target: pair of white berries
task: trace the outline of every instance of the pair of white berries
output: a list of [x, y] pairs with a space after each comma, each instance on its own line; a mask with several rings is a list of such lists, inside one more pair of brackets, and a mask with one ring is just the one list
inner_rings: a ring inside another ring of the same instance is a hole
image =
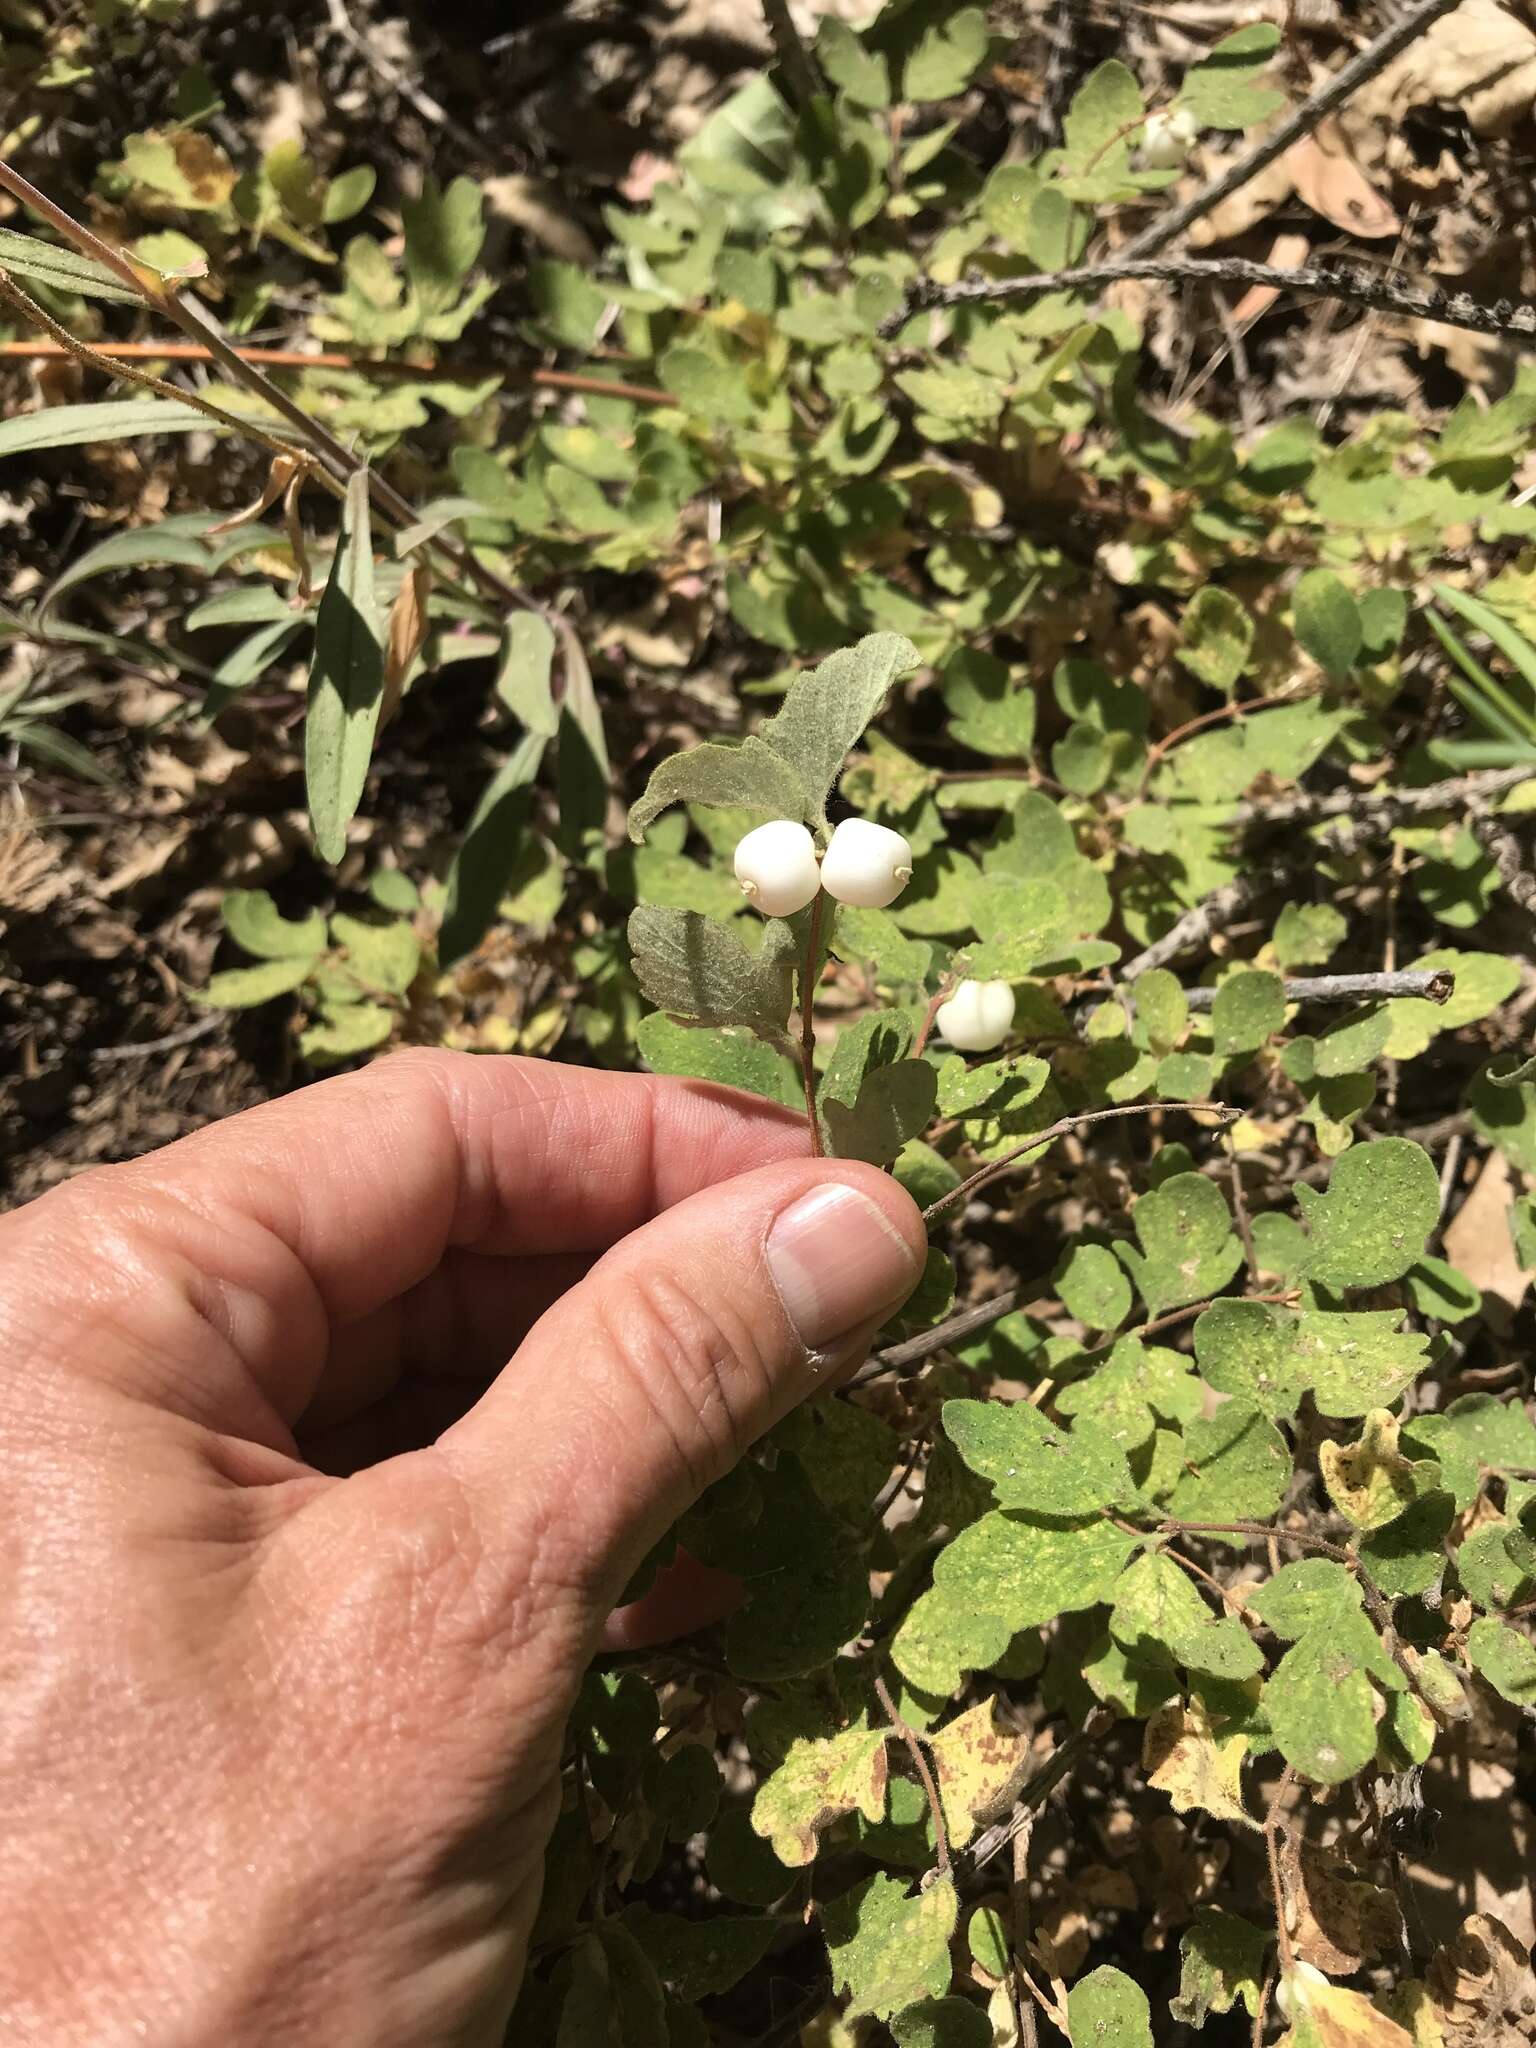
[[912, 851], [904, 836], [890, 828], [861, 818], [840, 822], [819, 862], [811, 833], [803, 824], [782, 818], [752, 829], [737, 845], [733, 862], [736, 878], [754, 907], [768, 917], [787, 917], [806, 907], [822, 888], [839, 902], [862, 908], [885, 908], [899, 896], [912, 874]]
[[[860, 908], [883, 909], [896, 900], [912, 875], [912, 852], [906, 837], [890, 828], [861, 818], [839, 823], [819, 863], [812, 835], [802, 823], [780, 818], [753, 829], [742, 838], [735, 849], [734, 870], [738, 883], [755, 908], [768, 917], [788, 917], [805, 908], [822, 888], [837, 901]], [[999, 1045], [1011, 1029], [1015, 1011], [1015, 997], [1007, 981], [964, 980], [934, 1014], [939, 1034], [958, 1051], [986, 1051]]]

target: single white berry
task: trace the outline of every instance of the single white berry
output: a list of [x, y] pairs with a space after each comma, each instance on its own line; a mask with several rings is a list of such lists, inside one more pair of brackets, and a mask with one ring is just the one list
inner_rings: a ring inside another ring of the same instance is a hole
[[1281, 1977], [1277, 1990], [1277, 2003], [1284, 2017], [1288, 2019], [1307, 2012], [1310, 2004], [1309, 1993], [1313, 1985], [1328, 1986], [1329, 1978], [1314, 1965], [1299, 1960]]
[[1011, 1029], [1015, 1012], [1015, 996], [1009, 984], [1001, 980], [981, 981], [966, 979], [961, 982], [951, 997], [937, 1008], [935, 1020], [940, 1035], [952, 1046], [961, 1051], [975, 1052], [991, 1050], [1000, 1044]]
[[884, 908], [895, 900], [911, 878], [913, 858], [909, 843], [903, 835], [881, 824], [857, 818], [842, 821], [835, 829], [821, 865], [821, 885], [838, 901], [860, 908]]
[[1198, 135], [1198, 123], [1187, 108], [1154, 111], [1146, 120], [1140, 145], [1141, 161], [1150, 168], [1175, 168], [1183, 164], [1190, 146]]
[[737, 881], [753, 906], [767, 917], [786, 917], [808, 906], [822, 884], [813, 837], [804, 824], [781, 818], [754, 828], [739, 841], [734, 854], [734, 870]]

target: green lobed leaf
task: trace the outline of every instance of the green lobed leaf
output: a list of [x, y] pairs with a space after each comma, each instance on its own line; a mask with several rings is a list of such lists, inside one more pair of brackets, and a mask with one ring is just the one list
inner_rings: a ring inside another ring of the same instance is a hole
[[620, 1918], [621, 1925], [632, 1935], [659, 1978], [681, 1998], [690, 2002], [724, 1993], [761, 1960], [775, 1936], [778, 1924], [771, 1919], [718, 1914], [699, 1920], [657, 1911], [638, 1901], [626, 1906]]
[[632, 912], [627, 928], [635, 974], [645, 998], [670, 1015], [718, 1026], [742, 1025], [769, 1037], [784, 1033], [790, 998], [790, 961], [782, 940], [775, 938], [775, 928], [788, 939], [788, 928], [775, 921], [766, 929], [762, 951], [754, 955], [735, 931], [697, 913], [644, 905]]
[[1014, 681], [1006, 664], [995, 656], [980, 649], [962, 648], [950, 657], [943, 670], [943, 696], [949, 715], [949, 734], [954, 740], [996, 760], [1026, 759], [1033, 744], [1036, 719], [1036, 698], [1027, 681]]
[[951, 1996], [920, 2001], [895, 2014], [890, 2021], [891, 2031], [898, 2048], [992, 2048], [994, 2036], [986, 2012], [979, 2006], [963, 1998]]
[[317, 1065], [332, 1064], [371, 1051], [388, 1040], [399, 1021], [397, 1013], [378, 1004], [349, 1000], [333, 1006], [300, 1034], [300, 1050], [304, 1058]]
[[230, 970], [212, 975], [205, 989], [186, 991], [188, 999], [196, 1004], [213, 1007], [248, 1008], [298, 988], [309, 976], [315, 965], [315, 956], [302, 954], [267, 960], [255, 967]]
[[1356, 1416], [1394, 1401], [1427, 1363], [1427, 1340], [1416, 1333], [1401, 1333], [1402, 1314], [1393, 1310], [1340, 1313], [1311, 1310], [1296, 1312], [1277, 1305], [1232, 1299], [1214, 1303], [1195, 1323], [1194, 1344], [1202, 1375], [1218, 1391], [1246, 1399], [1275, 1420], [1294, 1417], [1302, 1394], [1313, 1390], [1320, 1410], [1330, 1416]]
[[229, 936], [246, 952], [260, 959], [314, 958], [326, 948], [326, 919], [318, 911], [301, 920], [283, 919], [269, 893], [259, 890], [230, 890], [223, 897], [221, 911]]
[[990, 1669], [1004, 1656], [1016, 1633], [1002, 1614], [952, 1598], [944, 1588], [935, 1586], [920, 1594], [908, 1610], [890, 1643], [892, 1663], [912, 1685], [939, 1698], [950, 1696], [958, 1689], [964, 1672]]
[[642, 1017], [636, 1032], [636, 1048], [653, 1072], [698, 1079], [748, 1092], [794, 1108], [801, 1102], [801, 1084], [792, 1062], [756, 1036], [682, 1025], [657, 1010]]
[[901, 1880], [880, 1872], [826, 1904], [822, 1914], [835, 1988], [847, 1991], [849, 2013], [870, 2013], [881, 2019], [923, 1999], [940, 1997], [949, 1989], [952, 1971], [948, 1944], [957, 1920], [957, 1899], [953, 1881], [944, 1880], [914, 1898]]
[[1324, 1784], [1340, 1784], [1364, 1768], [1376, 1751], [1376, 1727], [1371, 1683], [1352, 1648], [1342, 1641], [1336, 1625], [1307, 1633], [1288, 1650], [1264, 1688], [1264, 1705], [1275, 1740], [1283, 1756], [1305, 1777]]
[[306, 789], [317, 850], [327, 863], [337, 864], [345, 853], [347, 827], [357, 809], [365, 785], [383, 695], [384, 651], [375, 591], [368, 473], [359, 469], [348, 482], [339, 541], [317, 613], [305, 726]]
[[1432, 1489], [1421, 1494], [1401, 1515], [1363, 1537], [1357, 1548], [1364, 1567], [1379, 1590], [1389, 1598], [1416, 1597], [1427, 1594], [1442, 1578], [1446, 1565], [1445, 1543], [1456, 1513], [1454, 1497], [1447, 1491]]
[[1243, 1250], [1233, 1231], [1226, 1203], [1217, 1186], [1197, 1173], [1178, 1174], [1139, 1199], [1131, 1216], [1141, 1249], [1122, 1243], [1115, 1247], [1152, 1315], [1220, 1292], [1242, 1264]]
[[1021, 1055], [968, 1068], [962, 1055], [947, 1055], [938, 1070], [936, 1107], [940, 1115], [961, 1120], [995, 1119], [1028, 1107], [1043, 1093], [1051, 1078], [1048, 1063], [1035, 1056]]
[[1294, 629], [1298, 642], [1329, 676], [1339, 681], [1348, 674], [1362, 652], [1364, 633], [1360, 612], [1352, 595], [1334, 571], [1321, 568], [1308, 571], [1298, 580], [1292, 598]]
[[1279, 34], [1273, 23], [1263, 22], [1239, 28], [1218, 42], [1205, 60], [1187, 70], [1178, 95], [1178, 104], [1188, 110], [1203, 127], [1242, 130], [1267, 120], [1284, 105], [1284, 94], [1256, 84], [1278, 44]]
[[1074, 2044], [1083, 2043], [1085, 2048], [1154, 2048], [1150, 2004], [1146, 1994], [1128, 1975], [1113, 1966], [1102, 1965], [1076, 1981], [1068, 1994], [1067, 2010], [1070, 2038]]
[[1165, 1502], [1169, 1513], [1180, 1520], [1221, 1522], [1237, 1519], [1266, 1519], [1278, 1509], [1293, 1471], [1290, 1451], [1279, 1430], [1265, 1415], [1240, 1399], [1229, 1399], [1213, 1416], [1196, 1418], [1184, 1430], [1183, 1467]]
[[934, 1588], [947, 1600], [1001, 1616], [1013, 1633], [1042, 1625], [1058, 1615], [1093, 1606], [1105, 1596], [1138, 1540], [1102, 1520], [1062, 1527], [998, 1509], [962, 1530], [934, 1562]]
[[875, 632], [853, 647], [830, 656], [814, 670], [795, 677], [777, 714], [762, 728], [761, 740], [798, 774], [805, 817], [823, 822], [826, 800], [842, 768], [846, 755], [882, 707], [894, 681], [918, 662], [917, 648], [900, 634]]
[[1358, 1582], [1342, 1564], [1323, 1558], [1304, 1558], [1284, 1566], [1248, 1597], [1245, 1605], [1281, 1637], [1295, 1642], [1314, 1630], [1326, 1632], [1333, 1622], [1360, 1609], [1362, 1597]]
[[1130, 1314], [1133, 1296], [1125, 1275], [1112, 1252], [1105, 1245], [1075, 1244], [1057, 1269], [1053, 1284], [1068, 1311], [1091, 1330], [1113, 1330]]
[[386, 924], [369, 923], [342, 913], [331, 918], [332, 938], [345, 949], [351, 971], [370, 989], [403, 996], [416, 976], [421, 956], [421, 947], [410, 925], [398, 919]]
[[1295, 1193], [1310, 1235], [1307, 1276], [1330, 1287], [1379, 1286], [1402, 1277], [1423, 1253], [1425, 1239], [1438, 1222], [1440, 1203], [1438, 1175], [1427, 1153], [1412, 1141], [1391, 1137], [1352, 1147], [1335, 1165], [1326, 1194], [1299, 1183]]
[[1130, 1503], [1135, 1494], [1123, 1453], [1101, 1432], [1075, 1437], [1070, 1430], [1051, 1424], [1031, 1404], [954, 1400], [943, 1405], [944, 1430], [968, 1466], [991, 1483], [1000, 1506], [1053, 1516], [1075, 1516]]
[[1210, 2014], [1228, 2014], [1239, 1999], [1253, 2018], [1259, 2015], [1270, 1933], [1236, 1914], [1211, 1906], [1202, 1906], [1180, 1939], [1181, 1973], [1179, 1992], [1170, 2003], [1171, 2016], [1189, 2026], [1202, 2027]]
[[805, 790], [795, 766], [760, 739], [750, 737], [737, 747], [708, 743], [665, 759], [653, 772], [644, 794], [629, 811], [628, 827], [631, 839], [642, 842], [649, 825], [671, 804], [680, 803], [743, 809], [773, 817], [799, 819], [805, 814]]
[[921, 1059], [906, 1059], [878, 1069], [866, 1078], [851, 1106], [828, 1097], [820, 1104], [820, 1113], [831, 1157], [857, 1159], [876, 1165], [890, 1165], [908, 1142], [924, 1131], [934, 1114], [936, 1079], [933, 1067]]
[[1255, 632], [1252, 616], [1236, 596], [1215, 584], [1204, 585], [1188, 606], [1183, 617], [1177, 659], [1206, 685], [1224, 692], [1231, 692], [1249, 663]]
[[1473, 1622], [1467, 1637], [1467, 1653], [1472, 1665], [1503, 1698], [1515, 1706], [1536, 1710], [1536, 1647], [1528, 1637], [1506, 1622], [1485, 1616]]
[[1536, 1428], [1518, 1395], [1502, 1397], [1489, 1393], [1469, 1393], [1454, 1400], [1442, 1413], [1409, 1416], [1404, 1423], [1405, 1441], [1439, 1460], [1443, 1483], [1452, 1491], [1459, 1509], [1471, 1507], [1478, 1495], [1484, 1468], [1494, 1471], [1536, 1469]]
[[1285, 1005], [1281, 977], [1262, 971], [1247, 971], [1230, 976], [1217, 990], [1211, 1013], [1214, 1046], [1217, 1057], [1226, 1058], [1256, 1052], [1272, 1034], [1283, 1028]]

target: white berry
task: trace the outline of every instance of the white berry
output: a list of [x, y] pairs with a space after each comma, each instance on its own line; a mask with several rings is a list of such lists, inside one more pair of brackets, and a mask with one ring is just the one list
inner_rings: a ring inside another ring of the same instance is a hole
[[1314, 1965], [1298, 1960], [1282, 1975], [1277, 1988], [1277, 2003], [1284, 2017], [1290, 2020], [1298, 2011], [1304, 2015], [1309, 2009], [1311, 1987], [1315, 1985], [1327, 1986], [1329, 1981], [1325, 1974]]
[[913, 857], [908, 840], [898, 832], [874, 822], [855, 818], [840, 823], [835, 829], [821, 865], [821, 885], [838, 901], [857, 907], [882, 909], [895, 901], [911, 878]]
[[937, 1008], [935, 1020], [939, 1033], [952, 1046], [961, 1051], [976, 1052], [991, 1050], [1002, 1042], [1011, 1028], [1015, 1012], [1015, 998], [1011, 986], [1003, 980], [979, 981], [968, 979], [961, 982], [951, 997]]
[[1145, 124], [1139, 151], [1143, 163], [1152, 168], [1175, 168], [1182, 164], [1198, 132], [1198, 124], [1187, 108], [1176, 108], [1170, 111], [1158, 110], [1149, 115]]
[[785, 818], [764, 824], [747, 833], [735, 847], [734, 870], [738, 882], [754, 908], [769, 917], [786, 917], [806, 907], [816, 895], [821, 883], [814, 842], [805, 825]]

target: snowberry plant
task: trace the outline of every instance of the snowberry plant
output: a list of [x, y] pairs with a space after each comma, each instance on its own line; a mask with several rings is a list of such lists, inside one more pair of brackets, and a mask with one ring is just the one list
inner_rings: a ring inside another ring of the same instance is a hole
[[[995, 736], [1029, 731], [1030, 677], [965, 652], [926, 672], [906, 639], [880, 632], [790, 678], [779, 709], [748, 737], [663, 759], [630, 816], [643, 897], [628, 924], [647, 1064], [804, 1106], [817, 1150], [884, 1165], [921, 1201], [935, 1240], [925, 1279], [852, 1385], [806, 1404], [686, 1516], [646, 1569], [686, 1551], [740, 1579], [744, 1598], [716, 1641], [595, 1671], [584, 1692], [520, 2040], [646, 2042], [823, 2041], [933, 2048], [1211, 2040], [1470, 2048], [1526, 1965], [1517, 1935], [1488, 1913], [1436, 1937], [1415, 1926], [1400, 1874], [1425, 1800], [1453, 1800], [1456, 1758], [1536, 1708], [1536, 1429], [1518, 1392], [1462, 1379], [1480, 1297], [1431, 1245], [1441, 1213], [1440, 1172], [1420, 1143], [1368, 1129], [1376, 1064], [1447, 1055], [1517, 989], [1519, 969], [1499, 955], [1443, 948], [1422, 958], [1427, 992], [1326, 1012], [1293, 969], [1327, 960], [1346, 926], [1327, 906], [1296, 902], [1189, 981], [1124, 949], [1177, 959], [1127, 875], [1150, 848], [1191, 860], [1244, 826], [1239, 800], [1257, 772], [1295, 783], [1322, 752], [1284, 754], [1289, 710], [1254, 712], [1237, 762], [1224, 735], [1193, 737], [1154, 785], [1112, 682], [1065, 663], [1058, 700], [1113, 706], [1127, 738], [1119, 798], [1052, 798]], [[1536, 1083], [1525, 1065], [1485, 1061], [1467, 1093], [1470, 1128], [1518, 1171], [1536, 1171]], [[946, 784], [889, 735], [932, 734], [938, 699], [945, 734], [992, 755], [992, 771]], [[1508, 1217], [1517, 1258], [1536, 1264], [1536, 1200], [1519, 1197]], [[1279, 1130], [1309, 1163], [1289, 1184], [1270, 1164]]]

